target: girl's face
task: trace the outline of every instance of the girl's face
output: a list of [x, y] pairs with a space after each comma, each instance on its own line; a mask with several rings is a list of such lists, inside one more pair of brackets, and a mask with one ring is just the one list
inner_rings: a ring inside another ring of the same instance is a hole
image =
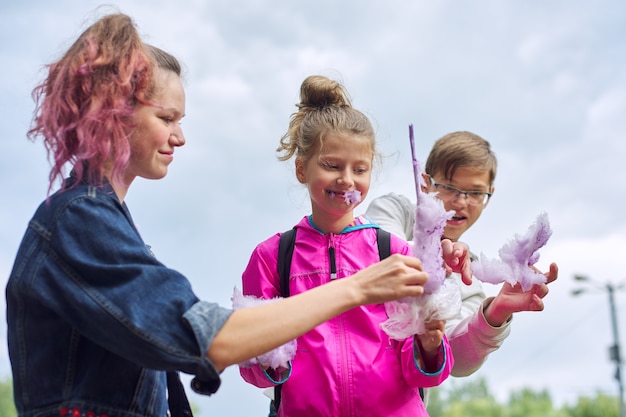
[[309, 192], [312, 206], [313, 221], [322, 231], [338, 233], [353, 220], [353, 209], [360, 203], [346, 203], [345, 198], [346, 192], [358, 191], [361, 195], [361, 201], [365, 199], [370, 187], [372, 164], [374, 153], [370, 139], [362, 136], [343, 136], [328, 134], [323, 139], [323, 148], [315, 152], [309, 160], [296, 159], [296, 174], [299, 182], [306, 184]]
[[136, 127], [130, 138], [131, 148], [131, 155], [126, 175], [127, 184], [131, 183], [134, 178], [159, 179], [165, 177], [169, 165], [173, 160], [174, 148], [186, 144], [180, 122], [185, 113], [185, 94], [181, 79], [178, 75], [172, 72], [163, 70], [157, 70], [158, 90], [155, 96], [150, 101], [153, 105], [138, 105], [134, 119]]

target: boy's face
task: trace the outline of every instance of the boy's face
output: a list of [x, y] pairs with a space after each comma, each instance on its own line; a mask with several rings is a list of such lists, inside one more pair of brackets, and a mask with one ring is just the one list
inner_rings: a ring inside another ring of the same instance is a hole
[[[464, 232], [468, 230], [479, 218], [487, 203], [476, 205], [468, 204], [468, 200], [465, 195], [461, 194], [447, 199], [442, 198], [446, 210], [455, 212], [454, 216], [447, 223], [444, 229], [444, 237], [454, 241], [458, 241]], [[463, 191], [477, 191], [493, 193], [493, 187], [490, 187], [489, 176], [489, 172], [466, 167], [461, 167], [456, 169], [455, 173], [451, 180], [446, 180], [443, 173], [437, 173], [432, 177], [434, 181], [439, 184], [449, 185]], [[437, 191], [434, 185], [430, 184], [429, 191], [433, 192]]]

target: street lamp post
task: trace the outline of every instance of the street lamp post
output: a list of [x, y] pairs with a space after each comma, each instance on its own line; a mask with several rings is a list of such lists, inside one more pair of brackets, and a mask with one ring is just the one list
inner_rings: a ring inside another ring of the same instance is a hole
[[[614, 376], [618, 383], [619, 391], [619, 412], [620, 417], [626, 417], [626, 414], [624, 406], [624, 389], [621, 368], [622, 362], [621, 358], [617, 322], [617, 317], [614, 298], [615, 291], [624, 288], [624, 284], [621, 284], [617, 287], [610, 283], [600, 285], [594, 282], [586, 276], [580, 275], [575, 275], [574, 280], [581, 282], [586, 282], [594, 285], [595, 289], [607, 290], [609, 298], [610, 313], [614, 343], [613, 345], [609, 347], [609, 359], [615, 363], [616, 368]], [[576, 296], [588, 291], [582, 288], [572, 290], [572, 295]]]

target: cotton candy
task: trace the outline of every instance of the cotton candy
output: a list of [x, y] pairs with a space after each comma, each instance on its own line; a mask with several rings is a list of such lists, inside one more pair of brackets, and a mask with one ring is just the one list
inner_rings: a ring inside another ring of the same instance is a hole
[[520, 284], [523, 291], [528, 291], [533, 285], [545, 283], [547, 278], [542, 274], [535, 271], [528, 266], [533, 265], [539, 260], [539, 249], [547, 243], [552, 233], [546, 213], [541, 213], [529, 228], [526, 234], [521, 236], [516, 234], [513, 239], [503, 245], [499, 251], [499, 259], [489, 259], [482, 253], [479, 259], [472, 262], [472, 268], [474, 276], [481, 281], [496, 284], [507, 281], [512, 285]]
[[424, 295], [417, 297], [412, 297], [385, 303], [385, 307], [388, 318], [385, 322], [381, 323], [381, 327], [391, 338], [402, 340], [415, 334], [423, 334], [425, 330], [424, 322], [435, 320], [451, 320], [459, 315], [462, 302], [458, 285], [454, 282], [446, 281], [446, 272], [442, 257], [441, 240], [446, 222], [454, 215], [454, 211], [446, 211], [443, 202], [436, 197], [436, 193], [426, 193], [421, 190], [424, 183], [421, 166], [415, 155], [412, 124], [410, 128], [410, 138], [417, 199], [413, 237], [413, 254], [422, 261], [422, 269], [428, 273], [429, 278], [424, 287]]
[[[241, 367], [251, 367], [258, 364], [276, 369], [289, 367], [289, 363], [295, 356], [297, 348], [297, 341], [293, 340], [268, 352], [249, 360], [239, 364]], [[244, 295], [239, 289], [235, 287], [232, 298], [233, 308], [236, 310], [244, 308], [257, 306], [282, 299], [278, 297], [271, 299], [265, 299]]]
[[[346, 193], [341, 194], [346, 204], [355, 204], [360, 202], [361, 200], [361, 192], [357, 190], [353, 190], [349, 191], [344, 192]], [[333, 191], [329, 192], [330, 198], [334, 199], [337, 198], [338, 194]]]
[[452, 280], [445, 280], [436, 292], [416, 297], [412, 297], [385, 303], [385, 308], [388, 318], [386, 321], [381, 324], [381, 327], [389, 337], [398, 340], [403, 340], [415, 334], [424, 334], [426, 330], [424, 322], [434, 320], [449, 320], [458, 316], [462, 301], [460, 291], [456, 282]]
[[344, 201], [348, 204], [355, 204], [360, 202], [361, 200], [361, 192], [357, 190], [351, 190], [353, 191], [348, 191], [344, 193]]
[[[441, 240], [446, 222], [454, 215], [454, 211], [446, 211], [442, 201], [436, 197], [436, 193], [425, 193], [421, 191], [421, 187], [418, 187], [418, 204], [416, 205], [415, 220], [413, 234], [413, 252], [415, 257], [419, 258], [422, 262], [423, 270], [429, 274], [429, 278], [424, 287], [425, 294], [431, 294], [437, 291], [444, 281], [446, 277], [446, 272], [443, 263], [442, 255]], [[419, 181], [423, 177], [419, 175]]]

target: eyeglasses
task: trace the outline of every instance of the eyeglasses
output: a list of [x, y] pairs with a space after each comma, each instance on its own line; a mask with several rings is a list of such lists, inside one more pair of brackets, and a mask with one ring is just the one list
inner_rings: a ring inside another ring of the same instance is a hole
[[475, 206], [485, 205], [492, 195], [492, 193], [480, 191], [464, 191], [448, 184], [437, 183], [431, 176], [429, 176], [430, 182], [438, 192], [438, 197], [446, 201], [458, 198], [461, 195], [463, 195], [468, 204]]

